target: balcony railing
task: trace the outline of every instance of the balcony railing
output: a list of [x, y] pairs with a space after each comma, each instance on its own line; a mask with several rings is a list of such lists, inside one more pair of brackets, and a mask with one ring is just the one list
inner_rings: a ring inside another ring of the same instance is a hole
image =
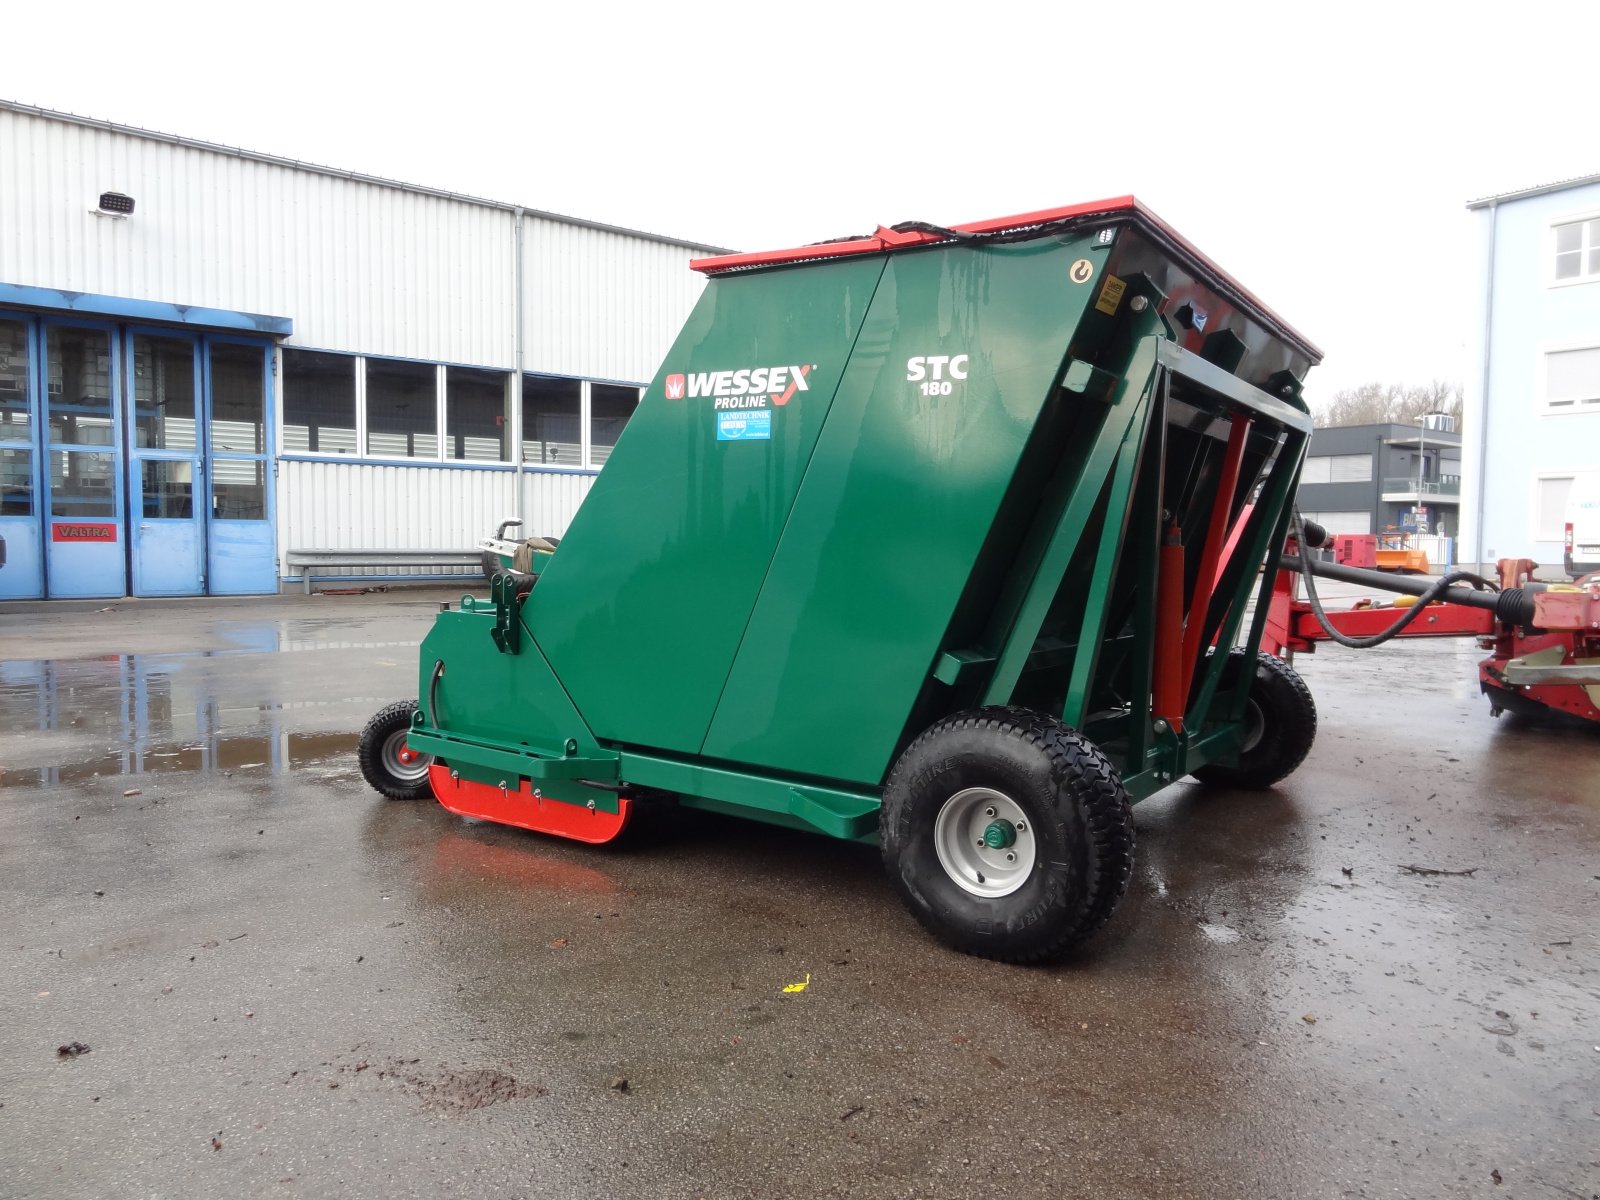
[[1419, 480], [1415, 477], [1384, 477], [1382, 490], [1385, 495], [1399, 493], [1460, 499], [1460, 475], [1442, 475], [1437, 479]]

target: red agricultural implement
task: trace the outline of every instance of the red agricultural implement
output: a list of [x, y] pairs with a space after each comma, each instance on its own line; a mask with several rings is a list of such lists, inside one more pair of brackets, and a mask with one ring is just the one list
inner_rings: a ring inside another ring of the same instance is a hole
[[[1331, 640], [1353, 648], [1369, 648], [1395, 637], [1476, 637], [1489, 655], [1479, 665], [1479, 683], [1495, 717], [1506, 711], [1532, 718], [1562, 713], [1600, 724], [1600, 571], [1566, 585], [1532, 581], [1535, 564], [1527, 559], [1500, 559], [1495, 584], [1460, 571], [1430, 583], [1302, 556], [1291, 539], [1270, 598], [1262, 649], [1283, 657], [1289, 652], [1312, 653], [1317, 642]], [[1322, 606], [1314, 588], [1317, 576], [1399, 594], [1391, 604], [1380, 606], [1367, 599], [1348, 609], [1330, 611]], [[1310, 522], [1302, 530], [1304, 544], [1316, 549], [1327, 536]], [[1303, 580], [1307, 599], [1298, 597]]]

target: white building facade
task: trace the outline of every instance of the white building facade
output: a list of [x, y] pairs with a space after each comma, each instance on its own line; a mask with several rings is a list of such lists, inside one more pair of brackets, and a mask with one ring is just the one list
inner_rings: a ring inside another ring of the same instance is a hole
[[1491, 566], [1498, 558], [1529, 558], [1547, 568], [1541, 575], [1560, 576], [1568, 500], [1575, 477], [1600, 470], [1600, 175], [1485, 198], [1470, 204], [1480, 233], [1481, 288], [1466, 388], [1461, 560]]
[[704, 286], [688, 263], [718, 249], [0, 101], [0, 531], [8, 547], [0, 598], [263, 593], [291, 579], [284, 557], [295, 549], [469, 548], [502, 519], [520, 517], [528, 533], [562, 533]]

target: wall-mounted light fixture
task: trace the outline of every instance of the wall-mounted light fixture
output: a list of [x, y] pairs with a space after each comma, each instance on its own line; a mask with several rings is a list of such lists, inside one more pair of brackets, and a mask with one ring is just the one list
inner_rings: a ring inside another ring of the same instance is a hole
[[133, 213], [135, 208], [135, 200], [131, 197], [116, 191], [108, 191], [100, 194], [96, 208], [89, 210], [96, 215], [110, 217], [116, 219], [125, 219]]

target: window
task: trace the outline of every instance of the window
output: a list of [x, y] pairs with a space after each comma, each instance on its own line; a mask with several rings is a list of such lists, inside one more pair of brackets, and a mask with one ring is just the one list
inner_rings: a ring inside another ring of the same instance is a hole
[[0, 447], [0, 516], [31, 516], [33, 512], [32, 450], [22, 448]]
[[1321, 525], [1331, 534], [1372, 534], [1372, 514], [1364, 511], [1352, 511], [1350, 512], [1301, 512], [1304, 519], [1314, 521]]
[[1574, 478], [1574, 472], [1541, 474], [1535, 479], [1534, 527], [1533, 534], [1535, 541], [1548, 542], [1562, 542], [1565, 536], [1566, 508]]
[[359, 360], [354, 357], [286, 348], [283, 353], [283, 450], [287, 453], [354, 454], [358, 451], [356, 429], [356, 367]]
[[446, 410], [447, 454], [451, 459], [496, 462], [506, 460], [508, 413], [508, 376], [500, 373], [452, 366], [446, 370]]
[[269, 516], [266, 487], [265, 377], [266, 355], [260, 346], [213, 341], [209, 351], [212, 385], [210, 435], [211, 453], [211, 515], [219, 520], [262, 521]]
[[367, 455], [436, 459], [439, 451], [436, 399], [437, 368], [431, 364], [369, 358], [365, 362], [366, 369]]
[[528, 375], [523, 380], [523, 461], [527, 464], [578, 468], [582, 466], [580, 425], [582, 396], [582, 384], [580, 380]]
[[1300, 484], [1352, 483], [1372, 481], [1372, 454], [1367, 454], [1311, 456], [1306, 459], [1302, 471]]
[[0, 320], [0, 441], [12, 440], [31, 443], [32, 430], [30, 421], [28, 377], [29, 373], [28, 328], [24, 323]]
[[[290, 454], [349, 455], [454, 462], [505, 463], [512, 461], [512, 376], [502, 371], [287, 348], [283, 352], [283, 451]], [[578, 378], [525, 374], [522, 391], [522, 461], [529, 465], [583, 470], [602, 467], [638, 405], [643, 389], [632, 385], [590, 382]]]
[[1557, 283], [1579, 282], [1600, 278], [1600, 217], [1558, 223], [1552, 226], [1554, 248], [1553, 281]]
[[1544, 356], [1544, 405], [1551, 412], [1600, 411], [1600, 346], [1586, 346], [1547, 351]]
[[622, 430], [638, 405], [641, 391], [635, 387], [595, 383], [590, 385], [590, 465], [599, 468], [606, 462]]
[[135, 408], [135, 435], [139, 447], [174, 450], [196, 450], [196, 416], [195, 344], [191, 339], [136, 335], [133, 339], [133, 389]]
[[0, 516], [30, 516], [33, 512], [33, 467], [28, 383], [29, 369], [28, 326], [20, 322], [0, 321]]

